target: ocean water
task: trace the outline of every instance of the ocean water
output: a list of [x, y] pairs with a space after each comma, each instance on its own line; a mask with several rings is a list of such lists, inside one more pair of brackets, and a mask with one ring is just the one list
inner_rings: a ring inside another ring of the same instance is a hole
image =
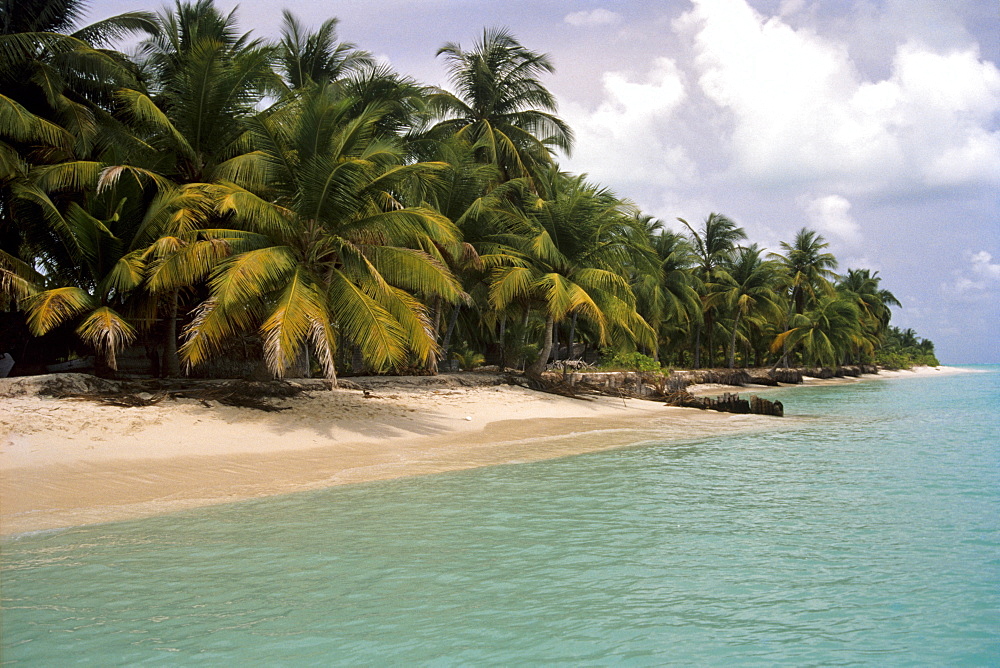
[[789, 416], [775, 432], [648, 444], [556, 460], [359, 485], [185, 512], [155, 518], [16, 537], [2, 542], [2, 663], [16, 666], [96, 665], [769, 665], [1000, 666], [1000, 368], [983, 366], [976, 373], [769, 392], [785, 402]]

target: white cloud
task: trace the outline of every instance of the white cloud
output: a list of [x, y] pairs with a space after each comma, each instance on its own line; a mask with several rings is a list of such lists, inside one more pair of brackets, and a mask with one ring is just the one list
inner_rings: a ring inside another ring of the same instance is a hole
[[733, 171], [761, 183], [795, 185], [821, 181], [844, 192], [871, 192], [906, 188], [977, 183], [1000, 183], [1000, 132], [993, 129], [995, 115], [1000, 112], [1000, 71], [993, 63], [981, 60], [975, 47], [938, 53], [913, 42], [897, 47], [889, 76], [881, 81], [863, 80], [846, 46], [807, 29], [796, 30], [777, 17], [763, 18], [742, 0], [694, 0], [694, 8], [680, 17], [673, 26], [693, 41], [698, 84], [708, 99], [731, 114]]
[[577, 134], [576, 149], [572, 158], [565, 162], [568, 168], [587, 172], [596, 179], [604, 182], [657, 184], [675, 186], [690, 179], [694, 172], [694, 165], [683, 148], [669, 141], [673, 115], [687, 98], [683, 78], [674, 61], [666, 58], [658, 58], [644, 81], [636, 81], [621, 72], [608, 72], [603, 75], [603, 97], [596, 109], [570, 104], [563, 108], [563, 115]]
[[779, 15], [784, 16], [789, 16], [800, 12], [805, 6], [805, 0], [782, 0], [779, 9]]
[[966, 257], [968, 264], [964, 270], [955, 272], [955, 280], [950, 284], [941, 287], [947, 292], [960, 294], [981, 293], [990, 289], [993, 284], [1000, 284], [1000, 263], [994, 262], [993, 257], [989, 252], [984, 250], [976, 252], [967, 252]]
[[1000, 281], [1000, 263], [994, 263], [991, 254], [986, 251], [980, 251], [970, 255], [970, 261], [972, 273], [986, 281]]
[[621, 16], [614, 12], [601, 8], [588, 11], [579, 11], [568, 14], [564, 19], [565, 22], [571, 25], [579, 27], [589, 27], [615, 24], [621, 20]]
[[808, 215], [810, 226], [816, 229], [828, 237], [850, 245], [857, 245], [862, 241], [861, 228], [850, 215], [851, 203], [845, 198], [839, 195], [827, 195], [822, 197], [801, 198], [800, 202]]

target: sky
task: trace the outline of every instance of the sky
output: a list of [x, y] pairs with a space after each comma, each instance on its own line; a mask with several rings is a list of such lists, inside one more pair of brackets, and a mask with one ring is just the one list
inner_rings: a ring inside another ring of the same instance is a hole
[[[422, 83], [448, 87], [445, 65], [435, 51], [449, 41], [471, 49], [485, 27], [506, 26], [527, 48], [549, 54], [557, 70], [543, 81], [559, 100], [559, 114], [577, 133], [573, 155], [558, 158], [563, 169], [588, 175], [679, 231], [678, 216], [696, 225], [713, 212], [724, 213], [746, 229], [750, 240], [776, 252], [804, 226], [821, 233], [840, 262], [839, 270], [868, 267], [904, 305], [894, 310], [892, 323], [934, 341], [939, 359], [946, 364], [1000, 363], [1000, 4], [995, 0], [405, 0], [215, 0], [225, 11], [236, 8], [241, 28], [263, 38], [278, 36], [283, 8], [313, 28], [331, 16], [339, 18], [339, 39], [354, 43]], [[160, 10], [163, 3], [138, 0], [91, 0], [88, 21], [135, 9]]]

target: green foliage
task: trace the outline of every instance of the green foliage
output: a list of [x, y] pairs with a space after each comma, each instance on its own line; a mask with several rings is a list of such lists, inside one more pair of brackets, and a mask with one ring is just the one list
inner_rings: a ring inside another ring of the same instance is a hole
[[889, 327], [886, 334], [884, 346], [877, 352], [875, 358], [877, 364], [889, 369], [908, 369], [915, 365], [936, 366], [940, 364], [934, 352], [934, 344], [930, 340], [918, 338], [912, 329], [901, 330], [897, 327]]
[[614, 371], [625, 371], [654, 372], [662, 370], [659, 362], [648, 356], [636, 351], [630, 352], [620, 352], [604, 351], [602, 355], [603, 360], [600, 365], [601, 370]]
[[470, 371], [482, 365], [485, 361], [485, 356], [481, 353], [473, 351], [456, 351], [451, 354], [452, 359], [458, 362], [462, 370], [466, 371]]
[[[774, 255], [748, 243], [744, 229], [721, 213], [674, 233], [599, 183], [559, 170], [553, 150], [572, 146], [573, 132], [556, 114], [555, 98], [541, 82], [554, 68], [547, 55], [528, 49], [504, 29], [488, 29], [470, 50], [453, 43], [441, 48], [454, 91], [429, 88], [374, 62], [369, 53], [338, 39], [332, 17], [313, 31], [287, 12], [277, 44], [239, 33], [234, 12], [224, 13], [210, 0], [181, 0], [156, 15], [133, 11], [69, 33], [83, 11], [81, 0], [40, 0], [38, 12], [18, 12], [0, 38], [0, 230], [0, 312], [20, 311], [37, 337], [70, 323], [81, 340], [113, 366], [117, 352], [158, 328], [165, 359], [177, 360], [177, 343], [186, 365], [212, 364], [241, 340], [279, 376], [311, 357], [328, 377], [358, 359], [378, 371], [455, 359], [466, 369], [482, 364], [486, 346], [502, 345], [506, 362], [541, 370], [555, 345], [606, 346], [603, 368], [661, 373], [660, 363], [701, 366], [702, 360], [765, 364], [783, 360], [828, 365], [873, 359], [890, 368], [937, 363], [932, 342], [889, 326], [890, 308], [900, 304], [869, 269], [833, 275], [837, 263], [820, 234], [804, 228]], [[104, 46], [133, 32], [146, 34], [134, 62]], [[452, 338], [466, 349], [448, 356]]]

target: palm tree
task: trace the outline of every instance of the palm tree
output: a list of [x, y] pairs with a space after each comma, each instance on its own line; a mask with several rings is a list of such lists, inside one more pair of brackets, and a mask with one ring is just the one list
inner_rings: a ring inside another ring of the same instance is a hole
[[710, 300], [714, 303], [722, 304], [734, 314], [727, 363], [729, 369], [734, 367], [736, 345], [741, 319], [750, 319], [757, 315], [766, 317], [780, 312], [780, 298], [776, 291], [777, 281], [777, 273], [773, 264], [762, 260], [761, 255], [762, 251], [756, 243], [746, 247], [739, 247], [734, 255], [725, 261], [717, 275], [717, 280], [710, 295]]
[[526, 371], [536, 375], [541, 373], [551, 352], [554, 326], [568, 316], [576, 315], [594, 325], [601, 342], [612, 341], [619, 345], [637, 342], [650, 346], [655, 345], [655, 334], [637, 312], [635, 297], [624, 275], [640, 253], [630, 229], [635, 219], [628, 205], [607, 190], [587, 183], [584, 176], [573, 177], [551, 167], [540, 182], [546, 195], [545, 200], [526, 192], [523, 226], [506, 235], [506, 242], [522, 256], [510, 265], [496, 268], [493, 273], [489, 296], [492, 307], [501, 310], [517, 300], [528, 299], [541, 304], [545, 316], [539, 356]]
[[862, 334], [858, 308], [853, 301], [836, 294], [821, 295], [813, 307], [802, 314], [792, 314], [789, 329], [777, 336], [771, 346], [771, 351], [775, 353], [784, 350], [790, 351], [801, 345], [805, 363], [815, 365], [837, 366], [847, 351], [861, 343]]
[[847, 273], [837, 284], [837, 290], [850, 295], [856, 299], [859, 307], [871, 318], [878, 322], [882, 331], [886, 328], [891, 318], [890, 306], [902, 306], [897, 298], [888, 290], [880, 287], [881, 278], [877, 271], [849, 269]]
[[837, 268], [837, 261], [834, 255], [822, 251], [830, 245], [816, 232], [803, 227], [797, 233], [791, 245], [782, 241], [780, 245], [785, 254], [772, 254], [772, 258], [779, 262], [785, 270], [794, 312], [800, 314], [822, 294], [829, 294], [832, 289], [830, 281], [836, 278], [833, 270]]
[[632, 285], [637, 297], [640, 311], [645, 319], [657, 333], [658, 343], [653, 350], [654, 359], [659, 360], [660, 347], [664, 341], [672, 338], [672, 334], [686, 332], [694, 314], [700, 314], [701, 306], [693, 275], [690, 270], [693, 259], [692, 250], [684, 235], [667, 230], [662, 230], [662, 223], [647, 216], [640, 216], [638, 222], [645, 230], [652, 250], [656, 257], [657, 265], [653, 271], [635, 272]]
[[239, 142], [246, 130], [244, 122], [257, 112], [257, 106], [263, 94], [279, 87], [281, 82], [271, 68], [276, 53], [263, 42], [237, 32], [234, 12], [224, 16], [214, 6], [212, 0], [198, 0], [192, 3], [178, 1], [172, 10], [159, 15], [160, 32], [139, 45], [149, 82], [150, 95], [134, 90], [120, 91], [117, 96], [133, 123], [146, 132], [146, 139], [157, 151], [157, 161], [150, 167], [177, 183], [212, 182], [216, 165], [243, 150]]
[[156, 33], [156, 24], [149, 12], [126, 12], [80, 28], [75, 26], [87, 6], [82, 0], [0, 0], [0, 89], [5, 97], [16, 100], [27, 109], [70, 130], [82, 141], [98, 130], [96, 114], [108, 111], [114, 89], [122, 85], [135, 85], [134, 69], [122, 54], [102, 48], [115, 39], [139, 32]]
[[553, 72], [553, 67], [548, 57], [525, 48], [506, 29], [487, 29], [471, 51], [465, 51], [459, 44], [448, 43], [437, 54], [446, 56], [451, 79], [458, 94], [441, 90], [429, 97], [442, 119], [432, 130], [432, 135], [438, 137], [457, 134], [476, 146], [480, 161], [498, 164], [503, 180], [521, 177], [534, 177], [539, 170], [552, 164], [551, 151], [555, 147], [569, 152], [574, 138], [571, 129], [555, 115], [557, 101], [538, 79], [542, 74]]
[[[784, 269], [785, 281], [789, 306], [786, 323], [790, 320], [793, 314], [801, 314], [822, 295], [831, 294], [833, 289], [831, 281], [836, 275], [832, 272], [837, 266], [836, 258], [831, 254], [822, 251], [829, 245], [820, 234], [803, 227], [797, 233], [792, 243], [780, 242], [784, 254], [770, 254]], [[783, 356], [787, 367], [787, 354]]]
[[[685, 219], [677, 218], [690, 232], [695, 258], [695, 273], [703, 286], [717, 282], [719, 267], [732, 256], [738, 242], [746, 238], [746, 232], [729, 218], [721, 214], [712, 213], [706, 218], [701, 232], [696, 231]], [[700, 369], [701, 333], [703, 321], [708, 333], [709, 364], [711, 365], [714, 352], [713, 339], [714, 311], [712, 305], [707, 302], [707, 295], [703, 295], [703, 314], [695, 320], [694, 367]]]
[[866, 342], [865, 349], [870, 353], [882, 343], [891, 317], [890, 306], [900, 306], [901, 304], [891, 292], [879, 286], [881, 277], [867, 269], [859, 270], [849, 269], [846, 275], [837, 283], [836, 290], [847, 298], [852, 299], [858, 307], [862, 319]]
[[110, 113], [113, 90], [120, 85], [135, 85], [134, 71], [121, 54], [100, 48], [116, 37], [135, 32], [156, 30], [150, 14], [141, 11], [121, 14], [84, 27], [75, 27], [86, 5], [78, 0], [0, 0], [0, 249], [30, 263], [30, 254], [40, 250], [48, 233], [37, 211], [20, 196], [16, 190], [31, 187], [27, 178], [30, 167], [93, 157], [123, 138]]
[[338, 42], [336, 29], [338, 21], [335, 17], [323, 22], [317, 32], [309, 33], [290, 11], [283, 10], [283, 22], [279, 47], [279, 63], [289, 89], [296, 90], [312, 85], [320, 85], [341, 80], [353, 72], [371, 67], [374, 62], [370, 53], [358, 49], [355, 44]]
[[327, 377], [335, 378], [334, 356], [339, 338], [358, 347], [375, 370], [404, 365], [412, 353], [420, 363], [435, 351], [426, 308], [413, 293], [455, 301], [462, 291], [446, 268], [420, 247], [457, 242], [456, 228], [443, 216], [427, 208], [404, 206], [396, 197], [411, 179], [429, 179], [437, 166], [422, 163], [403, 165], [400, 147], [377, 136], [378, 112], [374, 109], [355, 117], [352, 99], [342, 100], [329, 85], [309, 90], [295, 102], [248, 121], [252, 151], [220, 165], [219, 173], [234, 185], [220, 187], [220, 210], [254, 233], [253, 248], [226, 259], [211, 273], [209, 299], [201, 305], [186, 332], [181, 354], [189, 366], [203, 362], [234, 333], [259, 327], [268, 366], [278, 377], [287, 373], [307, 348], [315, 354]]
[[[210, 0], [192, 2], [179, 2], [156, 17], [160, 29], [138, 47], [150, 92], [125, 87], [115, 94], [123, 115], [143, 140], [143, 150], [127, 155], [113, 168], [109, 181], [116, 183], [123, 174], [141, 183], [152, 212], [146, 217], [158, 226], [146, 229], [143, 235], [150, 243], [159, 239], [151, 257], [154, 274], [171, 265], [168, 256], [198, 241], [196, 227], [221, 227], [212, 215], [214, 190], [207, 185], [218, 182], [217, 165], [245, 151], [246, 120], [255, 114], [263, 92], [279, 89], [281, 81], [271, 68], [275, 50], [237, 30], [234, 12], [223, 16]], [[165, 274], [150, 277], [148, 287], [163, 294], [158, 315], [164, 322], [164, 367], [166, 375], [177, 375], [180, 371], [177, 353], [179, 315], [194, 306], [193, 300], [185, 304], [184, 284]]]
[[122, 304], [129, 289], [125, 274], [108, 275], [120, 257], [121, 242], [111, 230], [121, 227], [121, 202], [93, 193], [100, 162], [135, 141], [113, 116], [113, 90], [122, 85], [138, 85], [134, 67], [120, 53], [102, 48], [113, 39], [137, 32], [155, 33], [155, 23], [147, 12], [127, 12], [84, 27], [76, 27], [85, 5], [77, 0], [4, 1], [0, 2], [0, 255], [0, 280], [11, 309], [17, 304], [26, 311], [28, 331], [39, 335], [83, 313], [90, 313], [76, 331], [85, 342], [94, 346], [113, 369], [117, 346], [131, 338], [132, 326], [110, 307]]
[[[434, 159], [443, 164], [433, 181], [412, 195], [415, 201], [423, 201], [453, 222], [461, 235], [461, 243], [429, 248], [437, 257], [451, 269], [468, 295], [485, 293], [489, 269], [510, 263], [512, 250], [495, 239], [513, 215], [505, 207], [516, 194], [518, 183], [512, 182], [494, 188], [499, 170], [495, 165], [475, 161], [475, 148], [457, 136], [435, 143]], [[447, 359], [460, 314], [464, 307], [479, 308], [479, 322], [487, 321], [488, 299], [475, 300], [469, 299], [452, 305], [447, 324], [442, 334], [440, 320], [447, 306], [438, 299], [434, 306], [434, 331], [440, 335], [440, 359]], [[497, 327], [504, 329], [504, 318], [501, 314]]]

